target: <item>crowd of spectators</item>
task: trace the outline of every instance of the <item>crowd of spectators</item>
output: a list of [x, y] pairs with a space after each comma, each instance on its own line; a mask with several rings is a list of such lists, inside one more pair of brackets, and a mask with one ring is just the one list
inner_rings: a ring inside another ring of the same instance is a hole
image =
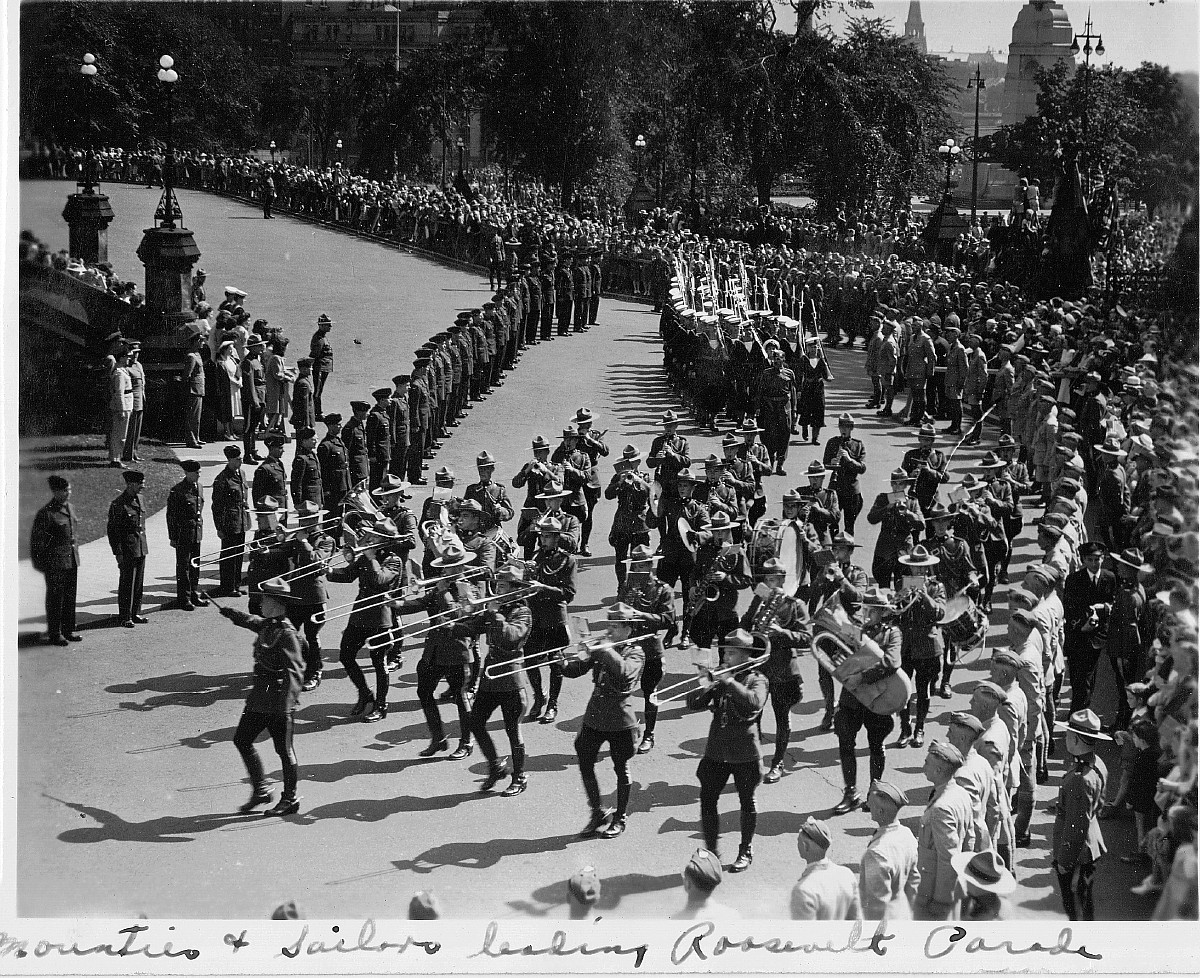
[[111, 263], [87, 264], [76, 258], [71, 258], [66, 248], [55, 252], [43, 243], [28, 229], [20, 232], [19, 249], [19, 261], [57, 270], [70, 275], [81, 282], [109, 295], [136, 308], [143, 304], [144, 298], [134, 282], [121, 279], [115, 272]]

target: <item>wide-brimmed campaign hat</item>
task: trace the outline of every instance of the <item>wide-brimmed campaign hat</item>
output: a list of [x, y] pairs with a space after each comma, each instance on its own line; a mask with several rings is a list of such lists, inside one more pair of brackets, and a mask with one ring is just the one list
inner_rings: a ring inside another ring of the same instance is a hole
[[447, 569], [461, 566], [475, 560], [477, 554], [467, 550], [459, 544], [452, 541], [441, 556], [431, 561], [431, 566], [440, 569]]
[[898, 561], [906, 566], [917, 567], [926, 567], [935, 566], [941, 562], [937, 556], [931, 555], [923, 545], [916, 545], [909, 554], [903, 554], [898, 557]]
[[1101, 722], [1096, 714], [1091, 709], [1084, 709], [1071, 714], [1067, 723], [1056, 722], [1055, 729], [1061, 732], [1070, 732], [1084, 738], [1099, 741], [1110, 741], [1114, 738], [1103, 732]]
[[1014, 875], [1006, 868], [994, 848], [979, 852], [966, 851], [954, 854], [950, 858], [951, 865], [961, 881], [974, 889], [1002, 896], [1010, 894], [1016, 889], [1017, 882]]
[[557, 498], [562, 498], [572, 495], [571, 491], [564, 488], [563, 484], [556, 482], [549, 482], [542, 493], [537, 494], [535, 498], [545, 500]]

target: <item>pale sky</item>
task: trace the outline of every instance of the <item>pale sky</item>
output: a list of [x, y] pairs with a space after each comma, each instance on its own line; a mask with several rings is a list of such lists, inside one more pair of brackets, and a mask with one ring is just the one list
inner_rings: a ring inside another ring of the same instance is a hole
[[[1161, 0], [1153, 6], [1146, 0], [1061, 0], [1074, 31], [1082, 31], [1090, 9], [1094, 33], [1101, 33], [1106, 51], [1102, 62], [1133, 69], [1144, 60], [1165, 64], [1178, 71], [1200, 71], [1200, 0]], [[961, 51], [983, 52], [989, 47], [1006, 53], [1011, 40], [1012, 26], [1023, 3], [1018, 0], [921, 0], [921, 11], [930, 52]], [[908, 0], [874, 0], [873, 10], [851, 11], [854, 16], [878, 17], [892, 22], [897, 33], [902, 33], [909, 6]], [[780, 30], [794, 30], [794, 15], [786, 3], [777, 2]], [[848, 18], [840, 12], [831, 14], [823, 21], [840, 34]]]

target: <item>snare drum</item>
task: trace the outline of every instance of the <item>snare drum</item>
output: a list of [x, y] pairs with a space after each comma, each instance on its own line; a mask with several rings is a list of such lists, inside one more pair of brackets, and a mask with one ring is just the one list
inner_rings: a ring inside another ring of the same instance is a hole
[[944, 614], [940, 622], [944, 639], [960, 648], [967, 649], [976, 647], [982, 643], [988, 631], [989, 623], [974, 601], [965, 595], [957, 595], [946, 602]]
[[768, 559], [775, 558], [784, 566], [785, 572], [783, 587], [785, 594], [793, 595], [800, 582], [803, 562], [798, 529], [793, 522], [776, 519], [767, 519], [758, 521], [748, 540], [747, 555], [754, 577], [761, 577], [763, 566]]

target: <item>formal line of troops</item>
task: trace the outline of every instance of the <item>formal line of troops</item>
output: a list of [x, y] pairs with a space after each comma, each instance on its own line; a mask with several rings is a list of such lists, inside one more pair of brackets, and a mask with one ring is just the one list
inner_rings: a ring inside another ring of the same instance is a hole
[[[891, 876], [888, 916], [952, 917], [963, 911], [954, 860], [994, 851], [1000, 872], [1012, 875], [1014, 847], [1027, 845], [1035, 779], [1044, 782], [1065, 653], [1072, 670], [1072, 708], [1064, 746], [1077, 759], [1062, 786], [1054, 856], [1068, 914], [1091, 914], [1091, 868], [1104, 846], [1095, 817], [1106, 774], [1089, 746], [1108, 737], [1087, 705], [1086, 664], [1129, 629], [1144, 563], [1135, 548], [1112, 553], [1126, 601], [1089, 601], [1083, 618], [1059, 596], [1100, 595], [1104, 545], [1084, 542], [1082, 460], [1073, 454], [1043, 480], [1031, 477], [1009, 435], [954, 487], [947, 507], [948, 462], [928, 425], [867, 514], [882, 527], [869, 578], [854, 561], [854, 524], [864, 505], [857, 479], [866, 469], [866, 450], [848, 413], [806, 475], [809, 484], [784, 494], [781, 519], [767, 519], [762, 478], [780, 469], [751, 420], [724, 437], [722, 458], [692, 459], [677, 416], [667, 411], [644, 463], [636, 446], [625, 446], [603, 491], [597, 465], [609, 450], [581, 407], [554, 448], [539, 435], [511, 485], [527, 492], [519, 519], [486, 451], [477, 460], [479, 479], [456, 498], [454, 474], [442, 468], [418, 518], [405, 504], [410, 486], [390, 466], [353, 469], [338, 415], [324, 416], [329, 431], [319, 447], [312, 427], [298, 429], [290, 480], [282, 465], [283, 435], [267, 435], [268, 455], [247, 484], [241, 449], [231, 444], [212, 490], [212, 510], [222, 548], [201, 555], [203, 497], [198, 462], [188, 460], [168, 502], [168, 531], [176, 551], [179, 606], [205, 604], [198, 573], [208, 561], [220, 564], [221, 597], [240, 595], [243, 559], [251, 594], [250, 615], [224, 606], [221, 613], [255, 632], [255, 685], [235, 739], [255, 787], [246, 812], [273, 801], [252, 743], [266, 729], [284, 764], [284, 792], [271, 814], [299, 811], [291, 718], [301, 694], [322, 682], [319, 630], [330, 618], [347, 617], [339, 657], [358, 695], [351, 713], [373, 723], [386, 718], [389, 680], [405, 640], [425, 635], [417, 691], [431, 734], [428, 756], [450, 749], [435, 693], [444, 680], [460, 720], [456, 759], [469, 757], [476, 739], [489, 762], [486, 791], [511, 774], [509, 797], [527, 789], [522, 720], [555, 721], [562, 679], [590, 675], [594, 687], [575, 746], [591, 812], [583, 834], [616, 837], [629, 816], [631, 758], [653, 749], [659, 703], [681, 696], [713, 717], [698, 775], [706, 852], [719, 854], [717, 798], [732, 777], [740, 797], [741, 837], [733, 872], [752, 865], [757, 785], [781, 780], [790, 739], [790, 710], [801, 697], [799, 660], [810, 652], [818, 658], [826, 728], [837, 734], [846, 793], [835, 814], [858, 808], [856, 738], [867, 728], [871, 813], [904, 806], [904, 794], [884, 780], [886, 740], [900, 715], [900, 746], [923, 746], [932, 696], [945, 695], [958, 654], [977, 645], [994, 582], [1003, 578], [1021, 520], [1020, 497], [1040, 482], [1051, 496], [1037, 535], [1046, 556], [1015, 589], [1009, 646], [992, 653], [991, 679], [973, 687], [970, 710], [948, 717], [947, 741], [931, 743], [925, 771], [935, 790], [916, 840], [882, 822], [872, 845], [899, 840], [912, 860], [872, 860]], [[602, 639], [572, 641], [577, 555], [585, 556], [600, 494], [617, 503], [609, 539], [617, 553], [618, 602], [607, 610]], [[109, 508], [109, 539], [122, 571], [118, 599], [122, 625], [140, 624], [140, 581], [146, 553], [140, 472], [125, 471], [126, 490]], [[51, 484], [56, 496], [35, 525], [35, 562], [48, 571], [74, 533], [68, 485]], [[677, 637], [719, 654], [692, 679], [663, 690], [664, 651]], [[401, 378], [376, 394], [376, 408], [352, 404], [361, 425], [407, 401]], [[605, 809], [594, 769], [607, 743], [616, 776], [616, 807]], [[768, 698], [776, 720], [775, 751], [764, 777], [760, 726]], [[329, 607], [326, 582], [357, 582], [358, 597], [346, 607]], [[501, 710], [511, 753], [502, 763], [486, 727]], [[356, 660], [368, 649], [377, 680], [372, 691]], [[789, 525], [800, 542], [798, 563], [782, 547]], [[1124, 452], [1105, 441], [1093, 454], [1119, 461]], [[47, 621], [68, 641], [74, 625], [49, 616]], [[817, 842], [829, 830], [819, 825], [801, 832]], [[400, 616], [428, 615], [416, 631]], [[675, 583], [682, 586], [683, 613], [676, 616]], [[425, 549], [419, 573], [412, 555], [419, 543]], [[738, 615], [740, 597], [753, 590], [748, 609]], [[515, 541], [503, 528], [516, 518]], [[421, 356], [417, 375], [434, 361]]]

